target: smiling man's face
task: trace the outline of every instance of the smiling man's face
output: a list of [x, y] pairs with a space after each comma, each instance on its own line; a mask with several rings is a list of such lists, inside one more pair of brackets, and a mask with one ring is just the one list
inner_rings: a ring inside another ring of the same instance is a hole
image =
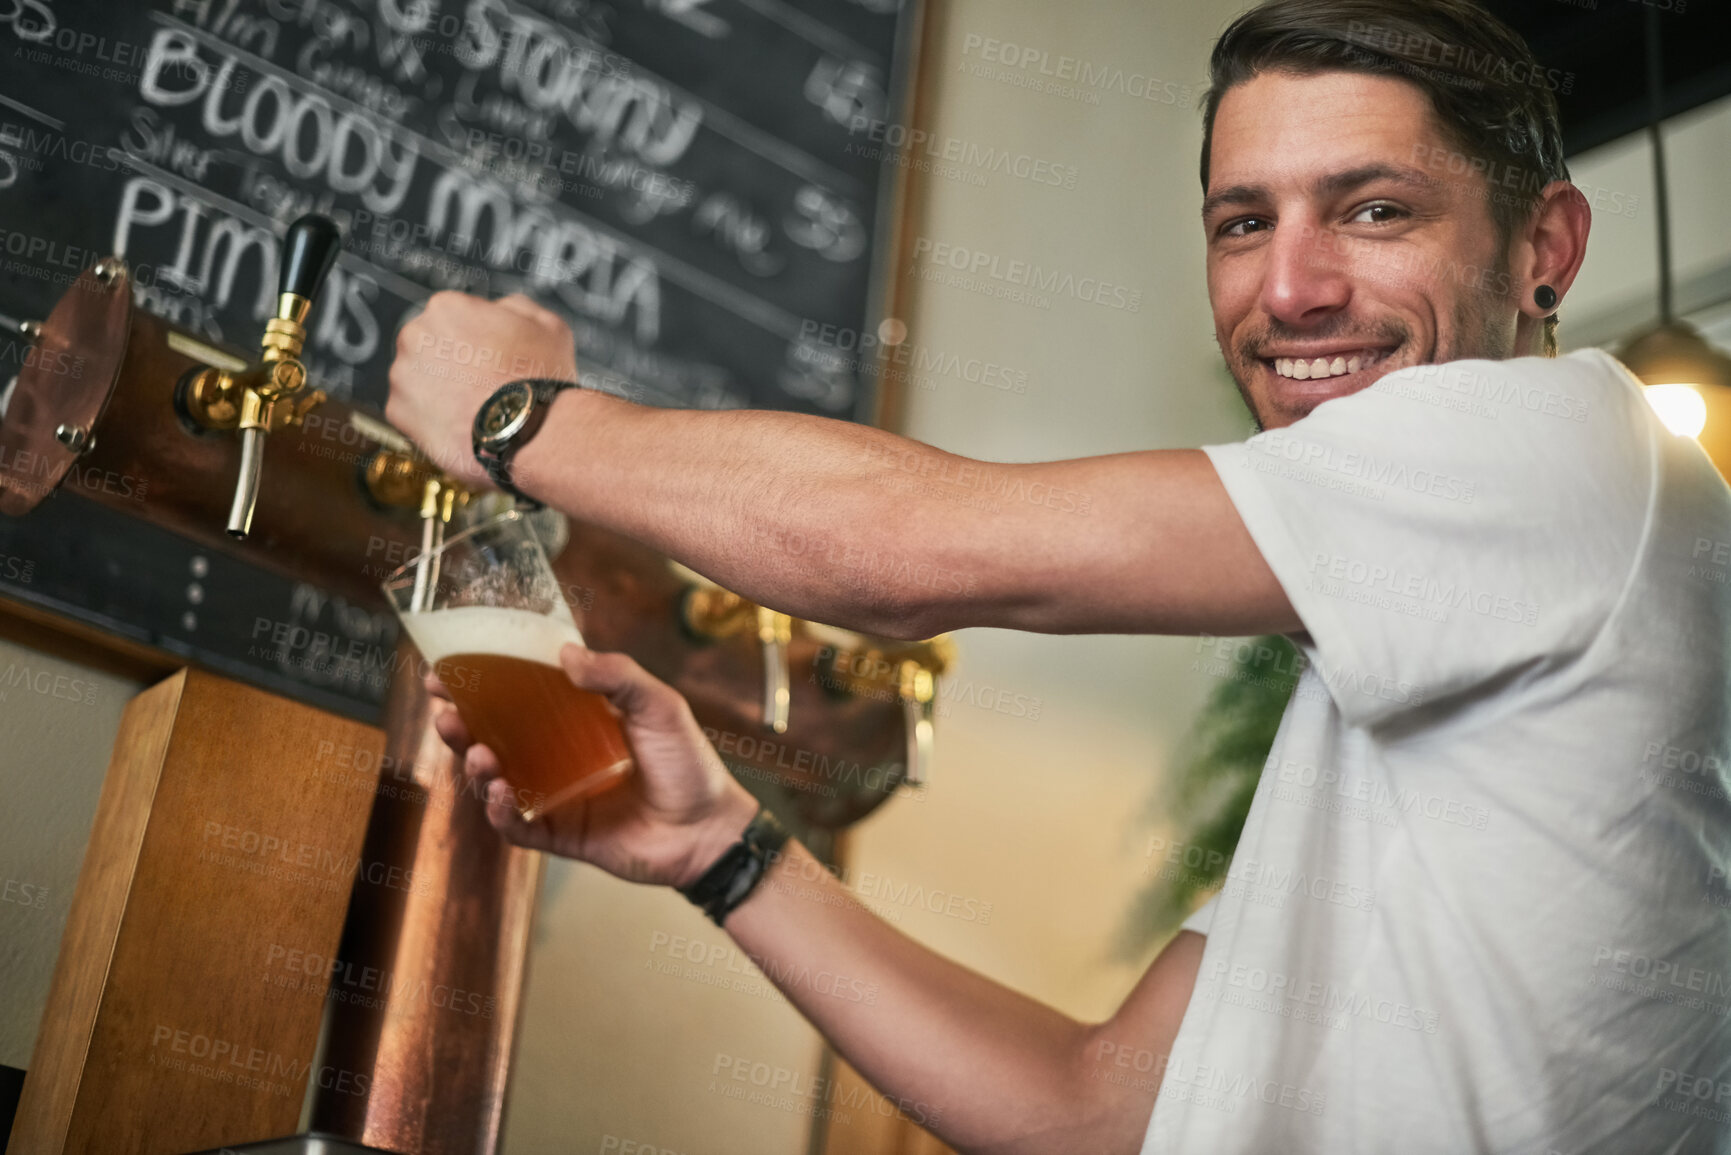
[[1269, 71], [1226, 92], [1215, 117], [1204, 216], [1209, 291], [1218, 343], [1245, 400], [1265, 430], [1291, 425], [1325, 400], [1357, 392], [1396, 368], [1466, 358], [1505, 359], [1514, 350], [1518, 309], [1491, 211], [1489, 183], [1466, 163], [1434, 163], [1439, 156], [1459, 159], [1421, 89], [1398, 79], [1344, 72], [1303, 75]]

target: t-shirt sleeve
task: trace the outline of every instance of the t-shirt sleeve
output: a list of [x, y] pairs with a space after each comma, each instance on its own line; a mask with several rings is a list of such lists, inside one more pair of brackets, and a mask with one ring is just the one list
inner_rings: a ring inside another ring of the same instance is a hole
[[1192, 931], [1205, 936], [1210, 933], [1214, 914], [1217, 909], [1220, 895], [1218, 891], [1188, 916], [1178, 929]]
[[1656, 483], [1656, 437], [1665, 435], [1627, 370], [1596, 349], [1563, 357], [1454, 362], [1400, 370], [1357, 393], [1325, 402], [1293, 425], [1236, 443], [1204, 447], [1241, 518], [1302, 621], [1305, 647], [1343, 716], [1369, 726], [1495, 680], [1537, 676], [1588, 649], [1624, 595], [1650, 521]]

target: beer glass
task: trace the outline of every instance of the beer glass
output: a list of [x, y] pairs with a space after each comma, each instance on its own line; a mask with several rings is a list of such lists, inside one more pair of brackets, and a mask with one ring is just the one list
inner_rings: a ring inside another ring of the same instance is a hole
[[497, 754], [501, 775], [513, 788], [521, 814], [530, 821], [561, 804], [598, 793], [621, 780], [634, 764], [616, 711], [603, 696], [574, 686], [559, 664], [558, 654], [565, 643], [583, 640], [541, 544], [521, 511], [512, 510], [460, 532], [389, 575], [382, 587], [413, 642], [437, 672], [473, 738]]

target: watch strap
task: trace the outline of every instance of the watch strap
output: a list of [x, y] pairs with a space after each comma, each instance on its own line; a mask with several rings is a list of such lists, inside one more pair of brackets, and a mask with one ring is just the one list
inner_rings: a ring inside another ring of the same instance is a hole
[[760, 804], [757, 813], [742, 833], [740, 840], [729, 847], [703, 875], [679, 892], [701, 909], [717, 926], [753, 892], [777, 857], [790, 836], [771, 812]]
[[497, 488], [514, 496], [521, 501], [527, 499], [512, 484], [508, 460], [504, 457], [477, 450], [476, 459], [482, 466], [492, 484]]

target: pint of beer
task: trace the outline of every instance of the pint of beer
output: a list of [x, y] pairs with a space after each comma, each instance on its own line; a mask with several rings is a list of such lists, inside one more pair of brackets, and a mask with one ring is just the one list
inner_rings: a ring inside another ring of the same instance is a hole
[[618, 782], [634, 765], [615, 710], [602, 696], [575, 687], [559, 665], [559, 651], [565, 643], [583, 640], [541, 547], [521, 512], [511, 511], [457, 535], [393, 574], [383, 585], [411, 639], [435, 669], [474, 739], [492, 749], [526, 819], [531, 820], [560, 804], [592, 795]]

